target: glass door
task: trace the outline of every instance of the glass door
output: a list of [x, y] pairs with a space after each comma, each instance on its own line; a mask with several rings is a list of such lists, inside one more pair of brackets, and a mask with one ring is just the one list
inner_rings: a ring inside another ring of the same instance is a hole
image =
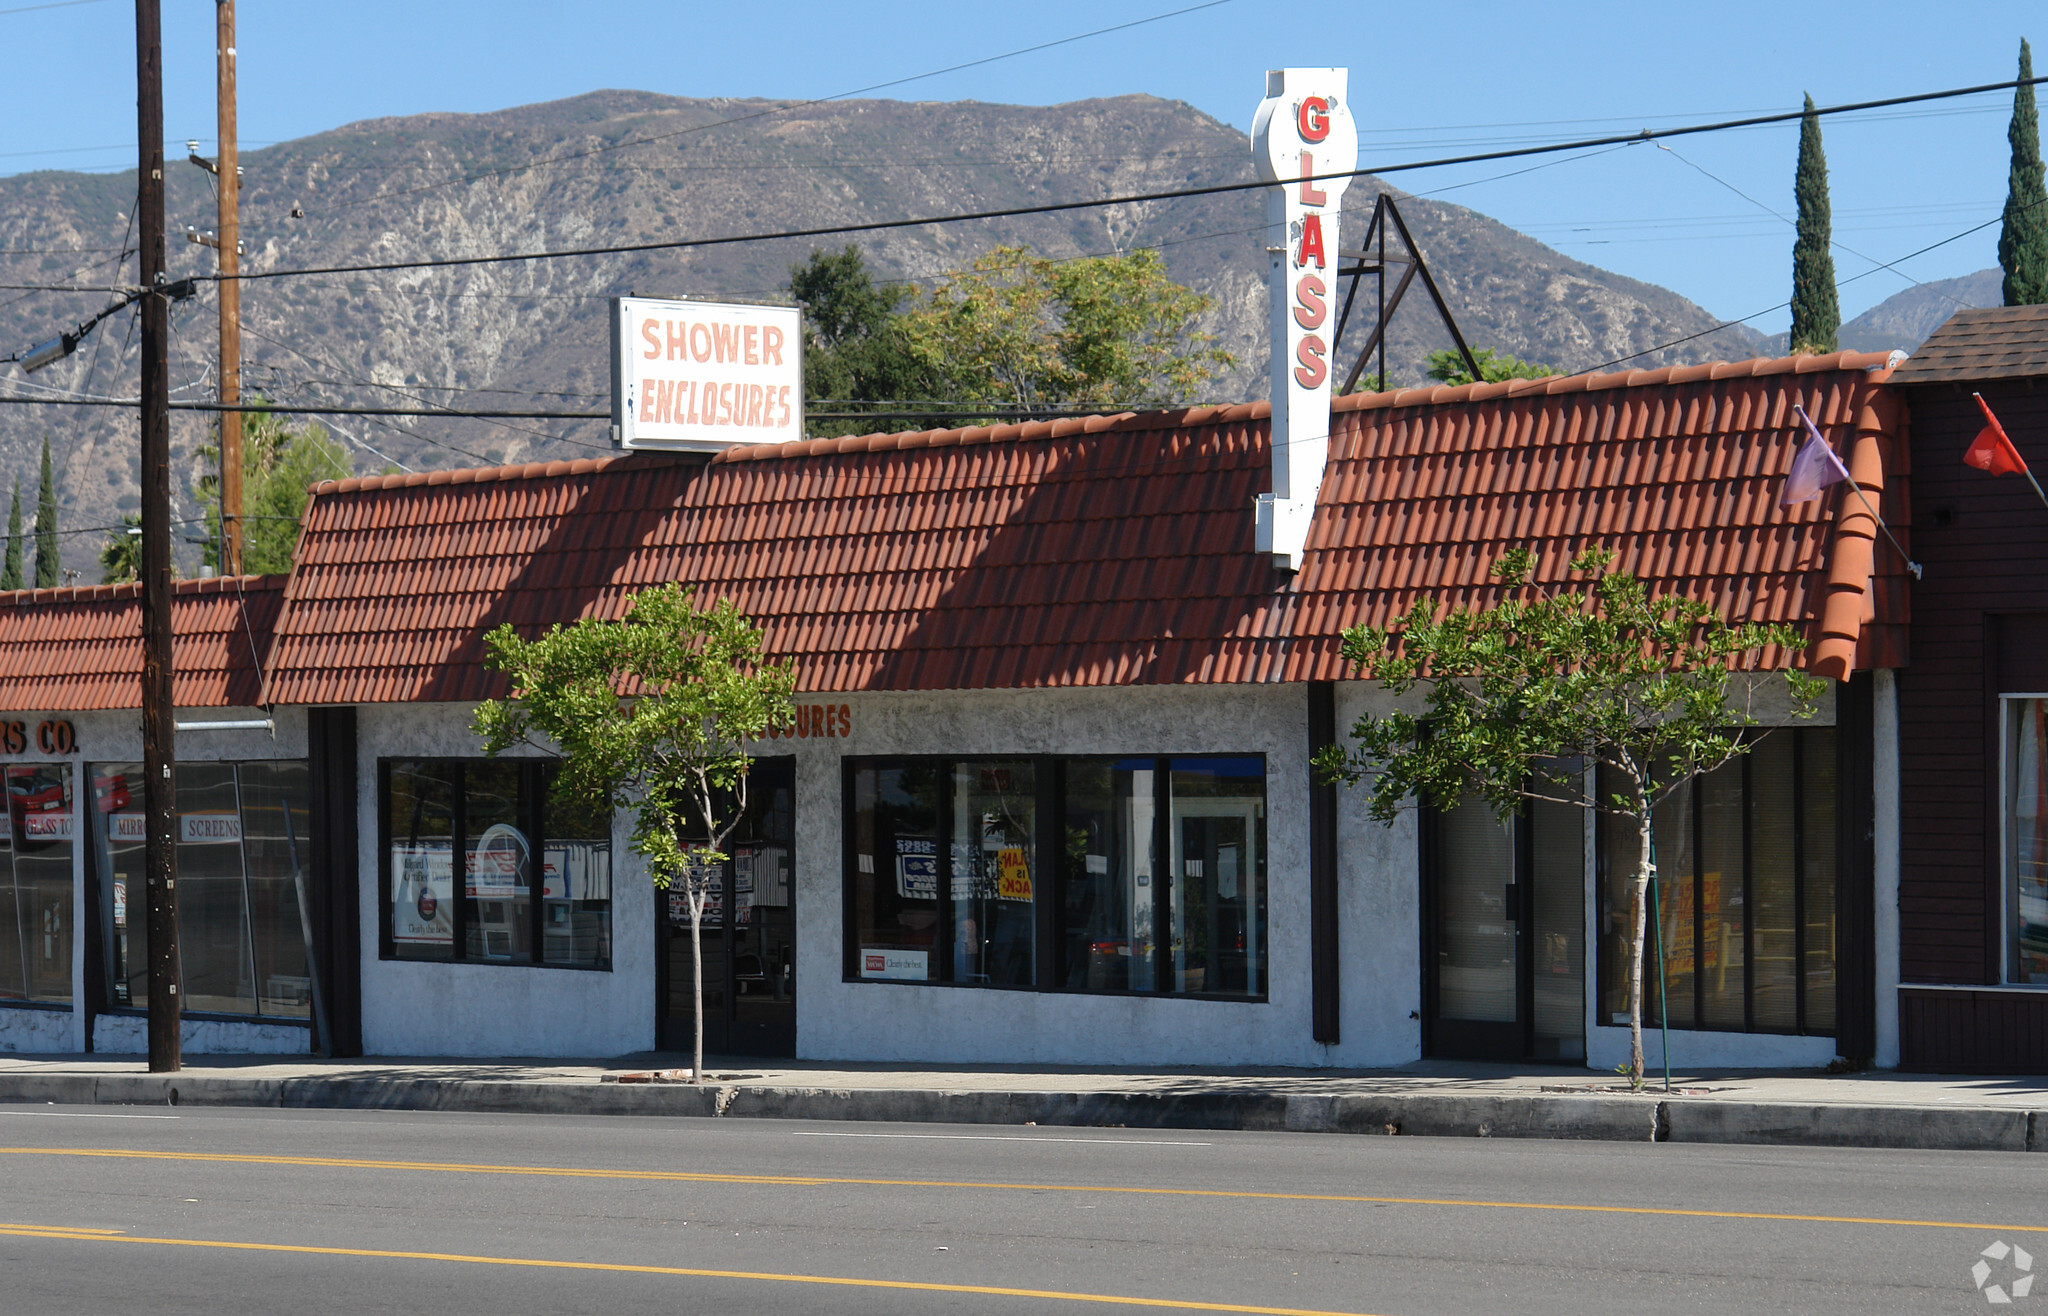
[[[706, 1053], [728, 1055], [793, 1056], [795, 1052], [794, 759], [756, 759], [750, 779], [748, 808], [725, 847], [729, 857], [703, 913], [702, 949]], [[663, 928], [662, 982], [657, 987], [657, 1044], [662, 1050], [689, 1051], [694, 1043], [693, 973], [688, 908], [678, 892], [669, 897]]]
[[1426, 997], [1429, 1003], [1428, 1052], [1436, 1057], [1491, 1060], [1576, 1059], [1584, 1057], [1584, 975], [1585, 823], [1582, 809], [1569, 805], [1533, 803], [1513, 821], [1503, 822], [1486, 802], [1473, 798], [1433, 815], [1428, 870]]

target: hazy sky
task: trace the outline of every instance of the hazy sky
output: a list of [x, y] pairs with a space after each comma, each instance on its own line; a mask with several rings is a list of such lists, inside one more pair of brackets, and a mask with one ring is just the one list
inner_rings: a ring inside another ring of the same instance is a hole
[[[2012, 78], [2019, 42], [2041, 7], [2008, 2], [1815, 4], [1311, 4], [1232, 0], [1221, 5], [878, 93], [905, 99], [1045, 103], [1137, 92], [1178, 99], [1247, 129], [1268, 66], [1334, 64], [1350, 67], [1365, 166], [1387, 165], [1509, 144], [1559, 140], [1797, 107], [1804, 91], [1826, 105]], [[241, 135], [246, 148], [372, 117], [430, 111], [484, 111], [615, 87], [693, 96], [820, 98], [1181, 8], [1188, 0], [1040, 0], [1028, 5], [787, 0], [779, 4], [408, 0], [242, 0], [240, 7]], [[1788, 297], [1791, 236], [1790, 215], [1796, 125], [1629, 146], [1503, 178], [1538, 161], [1389, 174], [1403, 188], [1456, 200], [1592, 263], [1673, 288], [1725, 318], [1748, 315]], [[1825, 127], [1837, 241], [1886, 261], [1997, 217], [2006, 191], [2009, 92], [1830, 120]], [[133, 16], [127, 0], [86, 0], [22, 9], [22, 0], [0, 1], [0, 118], [15, 130], [0, 146], [0, 171], [124, 168], [134, 163]], [[214, 136], [213, 0], [163, 0], [167, 63], [166, 128], [171, 142]], [[1907, 263], [1920, 280], [1963, 274], [1995, 263], [1996, 225]], [[1909, 285], [1905, 278], [1838, 249], [1845, 318]], [[1750, 321], [1766, 333], [1785, 328], [1780, 311]]]

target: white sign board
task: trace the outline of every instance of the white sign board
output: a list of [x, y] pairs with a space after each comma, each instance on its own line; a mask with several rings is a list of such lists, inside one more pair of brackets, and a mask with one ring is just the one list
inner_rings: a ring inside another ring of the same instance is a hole
[[738, 444], [787, 442], [804, 437], [802, 324], [799, 308], [626, 297], [612, 299], [613, 430], [618, 446], [627, 449], [718, 451]]
[[1339, 215], [1349, 177], [1317, 177], [1357, 168], [1357, 133], [1349, 106], [1347, 69], [1296, 68], [1268, 72], [1266, 94], [1253, 119], [1254, 163], [1261, 179], [1275, 185], [1268, 194], [1271, 438], [1273, 454], [1273, 493], [1260, 496], [1255, 512], [1257, 549], [1274, 555], [1275, 564], [1291, 571], [1299, 567], [1326, 461], [1330, 423], [1332, 308], [1339, 264]]

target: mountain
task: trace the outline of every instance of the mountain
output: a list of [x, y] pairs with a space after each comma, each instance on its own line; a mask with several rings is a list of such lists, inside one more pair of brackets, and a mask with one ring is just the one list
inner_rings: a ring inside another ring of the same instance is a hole
[[2002, 271], [1996, 267], [1955, 278], [1931, 281], [1901, 291], [1844, 324], [1838, 339], [1844, 349], [1864, 351], [1893, 350], [1915, 351], [1923, 340], [1958, 310], [1968, 307], [1994, 307], [2002, 304]]
[[[2002, 302], [2001, 270], [1993, 268], [1954, 278], [1930, 281], [1905, 289], [1841, 325], [1836, 342], [1841, 349], [1859, 351], [1913, 351], [1959, 308], [1999, 306]], [[1782, 332], [1765, 340], [1769, 352], [1785, 352], [1788, 335]]]
[[[244, 269], [259, 272], [386, 260], [597, 246], [856, 223], [1250, 180], [1250, 152], [1243, 133], [1184, 104], [1139, 95], [1036, 108], [961, 102], [690, 100], [626, 90], [478, 115], [430, 114], [368, 121], [244, 154]], [[283, 402], [604, 411], [608, 405], [606, 298], [623, 292], [758, 300], [783, 296], [789, 268], [821, 242], [786, 239], [665, 252], [361, 274], [250, 280], [245, 286], [245, 384]], [[1573, 370], [1624, 358], [1643, 366], [1755, 355], [1765, 341], [1670, 292], [1580, 263], [1462, 206], [1402, 196], [1402, 209], [1469, 341]], [[1004, 241], [1059, 256], [1158, 246], [1173, 277], [1216, 298], [1208, 326], [1241, 363], [1202, 400], [1235, 401], [1264, 395], [1266, 302], [1261, 197], [1249, 192], [858, 235], [872, 265], [891, 279], [927, 280]], [[0, 179], [0, 282], [115, 284], [136, 277], [120, 252], [131, 234], [133, 176], [38, 172]], [[43, 433], [57, 439], [66, 527], [107, 525], [138, 505], [133, 411], [0, 405], [0, 478], [32, 472]], [[585, 455], [608, 449], [603, 422], [338, 419], [360, 472]], [[138, 355], [126, 313], [107, 322], [76, 355], [25, 380], [8, 370], [3, 391], [133, 395]], [[182, 398], [212, 397], [216, 324], [212, 288], [174, 310], [174, 384]], [[104, 307], [110, 295], [15, 292], [0, 302], [0, 346], [27, 345]], [[1420, 381], [1426, 353], [1449, 343], [1418, 286], [1388, 334], [1395, 381]], [[175, 162], [167, 179], [171, 231], [214, 226], [208, 175]], [[205, 421], [183, 412], [173, 422], [181, 507], [192, 517], [193, 449], [205, 440]], [[1364, 177], [1348, 191], [1345, 234], [1357, 242], [1380, 181]], [[96, 581], [100, 533], [67, 536], [66, 564]], [[206, 248], [173, 240], [173, 276], [214, 268]]]

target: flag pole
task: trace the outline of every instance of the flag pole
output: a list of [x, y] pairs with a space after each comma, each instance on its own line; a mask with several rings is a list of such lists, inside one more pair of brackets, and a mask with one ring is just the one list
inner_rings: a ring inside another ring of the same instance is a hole
[[[1905, 562], [1915, 579], [1923, 579], [1923, 567], [1913, 560], [1895, 537], [1852, 476], [1845, 476], [1846, 480], [1884, 535]], [[2048, 504], [2048, 495], [2044, 495], [2044, 504]], [[2040, 493], [2040, 486], [2036, 484], [2036, 491]], [[2029, 480], [2033, 478], [2029, 472]]]
[[[1901, 557], [1916, 580], [1923, 578], [1923, 567], [1911, 558], [1881, 517], [1847, 467], [1828, 445], [1802, 406], [1795, 403], [1794, 409], [1815, 441], [1819, 442], [1843, 480], [1847, 482], [1877, 526]], [[2048, 497], [2044, 497], [2044, 503], [2048, 503]]]

